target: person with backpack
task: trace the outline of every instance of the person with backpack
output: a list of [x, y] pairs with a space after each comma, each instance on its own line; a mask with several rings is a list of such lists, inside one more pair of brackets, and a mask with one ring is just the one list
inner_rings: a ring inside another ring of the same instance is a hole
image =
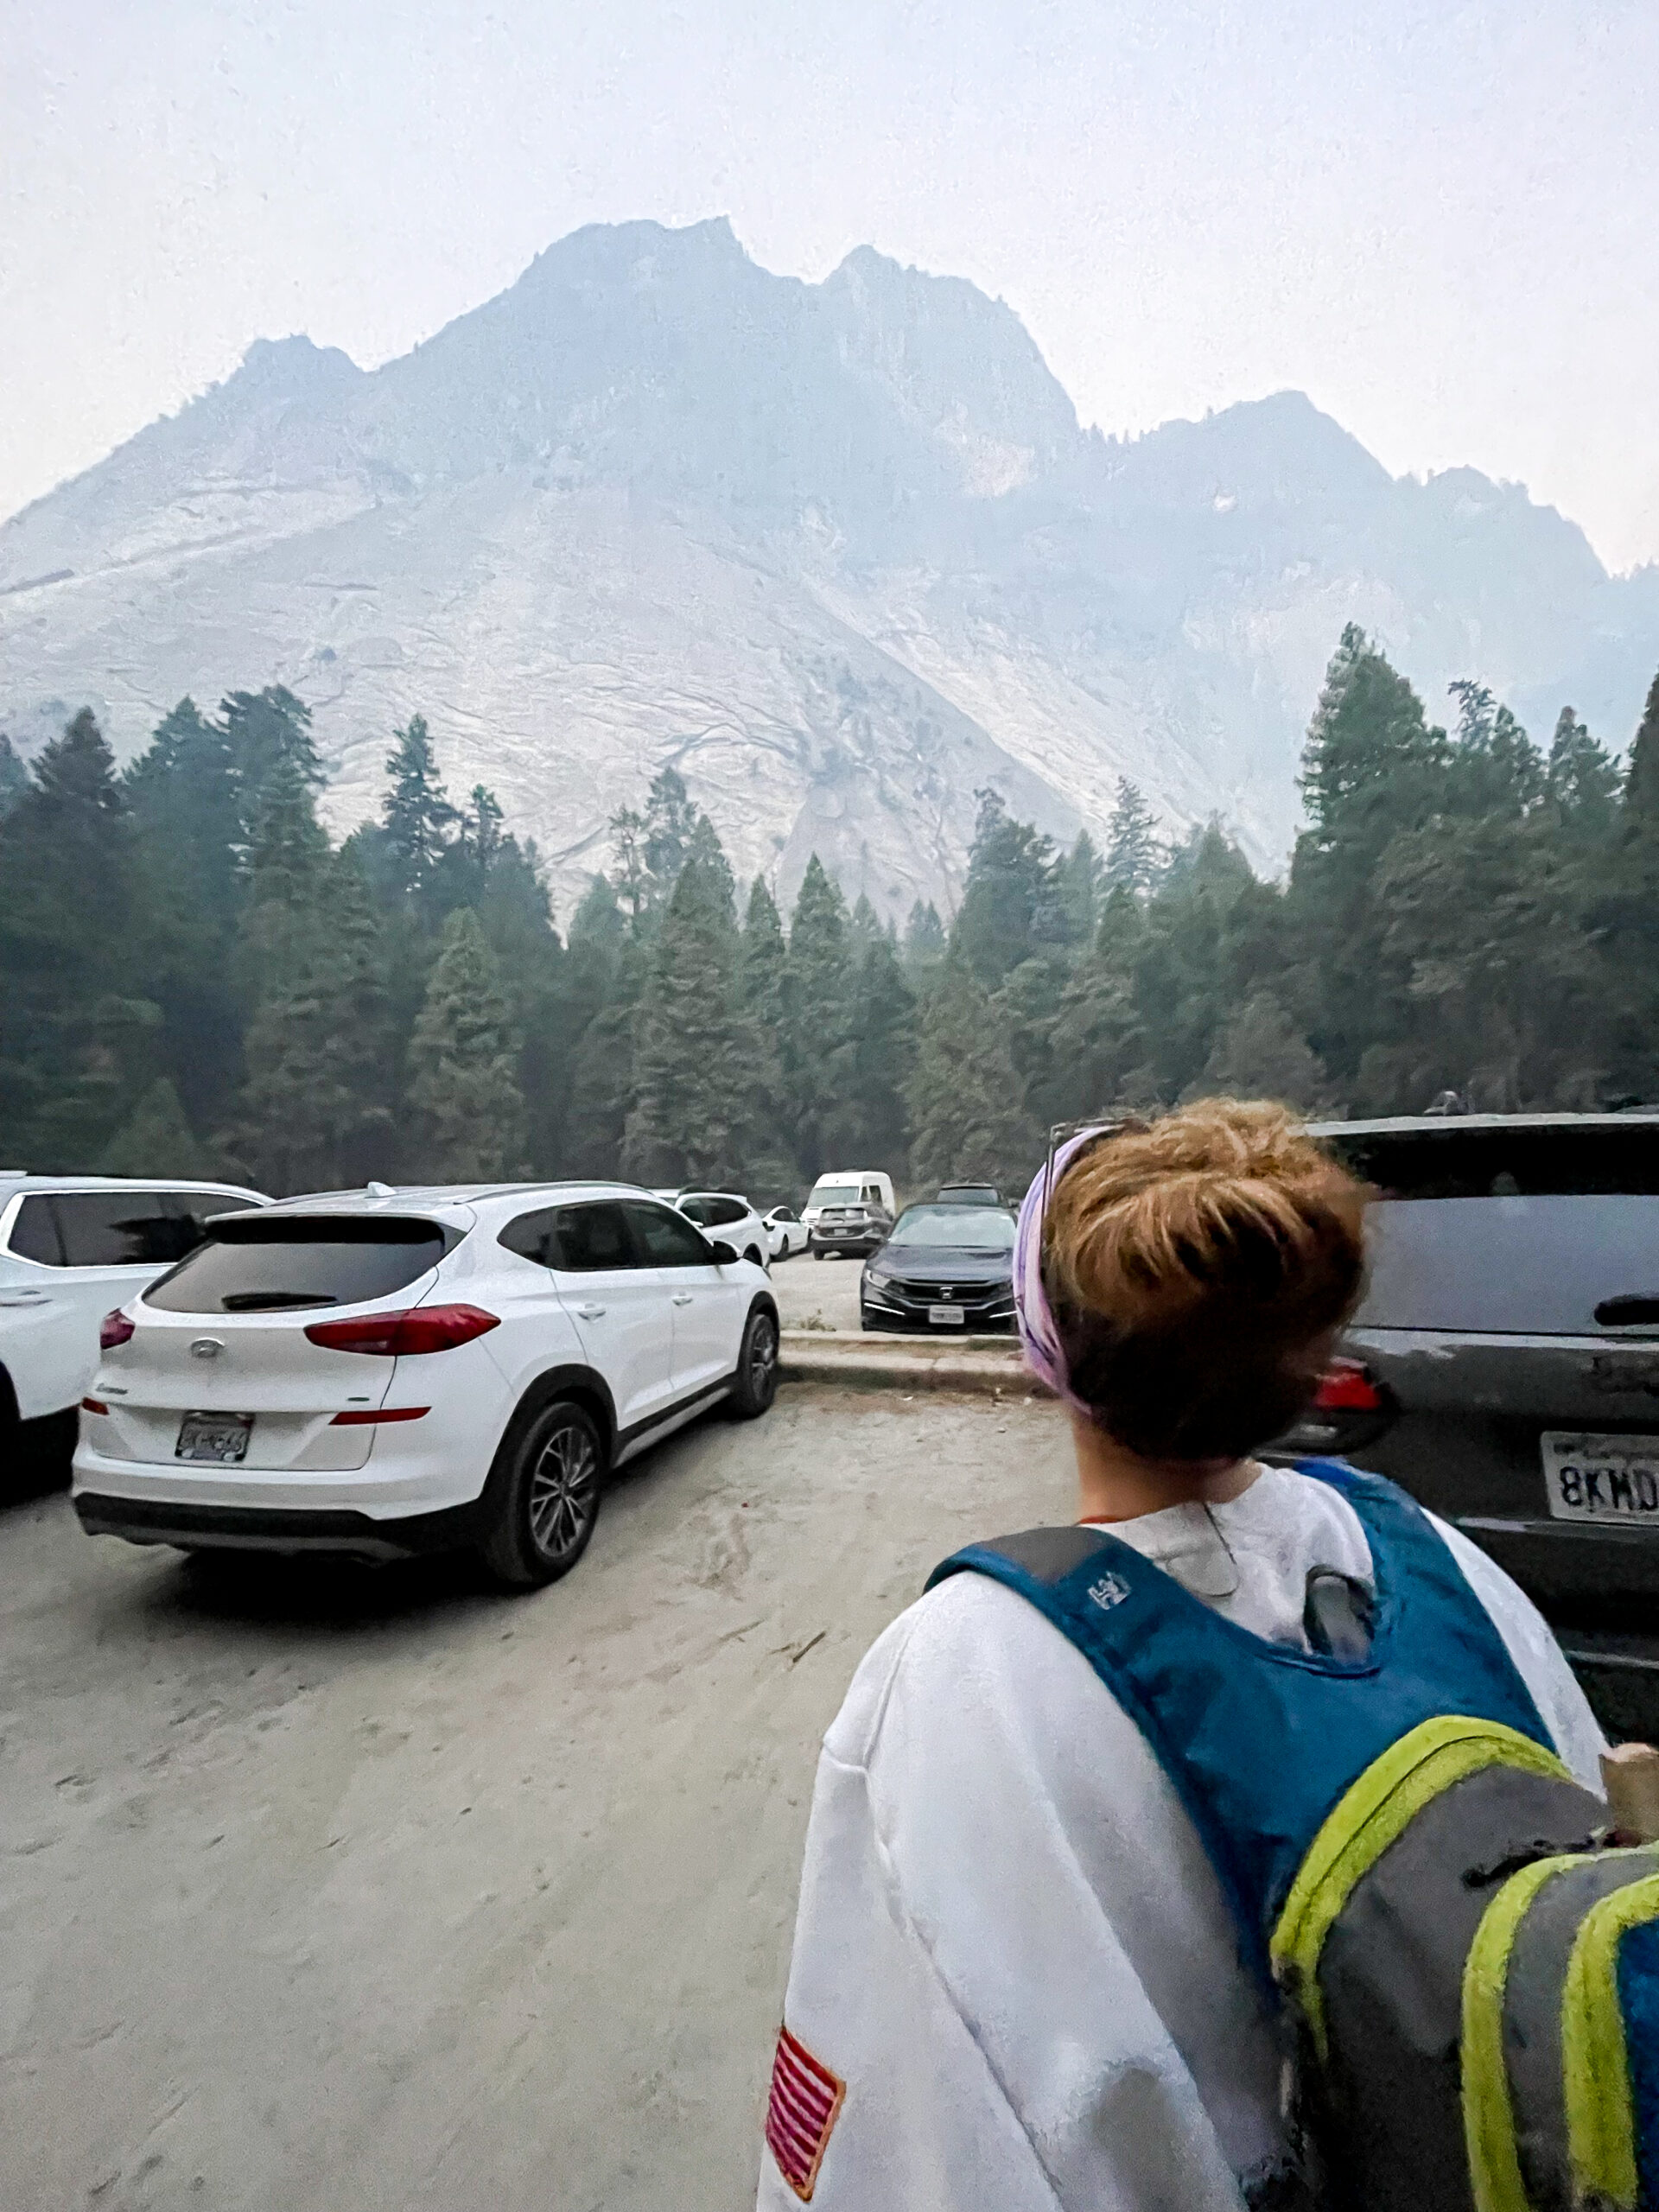
[[1306, 1405], [1363, 1287], [1364, 1192], [1277, 1106], [1209, 1100], [1153, 1122], [1090, 1130], [1058, 1146], [1022, 1206], [1014, 1278], [1027, 1359], [1069, 1411], [1080, 1484], [1077, 1522], [959, 1551], [868, 1653], [823, 1746], [805, 1851], [794, 1949], [766, 2111], [759, 2212], [808, 2202], [833, 2212], [1525, 2212], [1528, 2207], [1659, 2207], [1659, 1853], [1611, 1829], [1599, 1779], [1601, 1733], [1546, 1624], [1491, 1560], [1389, 1484], [1334, 1462], [1268, 1467], [1251, 1458]]

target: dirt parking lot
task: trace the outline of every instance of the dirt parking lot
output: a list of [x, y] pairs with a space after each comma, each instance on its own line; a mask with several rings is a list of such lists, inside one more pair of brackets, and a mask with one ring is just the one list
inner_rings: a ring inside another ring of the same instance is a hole
[[[0, 2139], [6, 2212], [730, 2212], [751, 2201], [817, 1744], [868, 1641], [919, 1591], [931, 1564], [963, 1539], [1070, 1513], [1067, 1439], [1052, 1407], [789, 1387], [761, 1423], [703, 1422], [620, 1478], [587, 1558], [569, 1581], [529, 1599], [499, 1599], [453, 1563], [366, 1572], [270, 1564], [214, 1568], [82, 1535], [60, 1494], [0, 1513]], [[856, 1282], [855, 1267], [792, 1262], [796, 1272]]]

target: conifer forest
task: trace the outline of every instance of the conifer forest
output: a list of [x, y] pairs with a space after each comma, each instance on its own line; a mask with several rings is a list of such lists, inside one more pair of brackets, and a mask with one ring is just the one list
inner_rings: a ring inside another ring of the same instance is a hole
[[1419, 1113], [1447, 1090], [1471, 1110], [1598, 1108], [1659, 1098], [1659, 677], [1626, 755], [1565, 708], [1541, 744], [1474, 681], [1454, 685], [1444, 728], [1361, 631], [1344, 631], [1310, 723], [1300, 775], [1305, 823], [1283, 881], [1258, 878], [1217, 820], [1171, 846], [1126, 781], [1103, 852], [1085, 836], [1062, 851], [986, 790], [959, 909], [881, 917], [811, 861], [786, 916], [763, 880], [736, 882], [713, 823], [670, 768], [611, 823], [612, 861], [569, 916], [554, 916], [537, 855], [482, 786], [457, 804], [422, 718], [391, 734], [380, 817], [334, 845], [316, 814], [322, 773], [305, 704], [282, 687], [232, 694], [211, 714], [182, 699], [124, 772], [86, 709], [27, 768], [0, 737], [0, 1152], [8, 1166], [60, 1172], [232, 1176], [274, 1193], [388, 1181], [601, 1176], [744, 1188], [760, 1203], [796, 1199], [826, 1165], [883, 1166], [912, 1190], [961, 1176], [1019, 1188], [1057, 1123], [1216, 1090], [1277, 1096], [1322, 1115]]

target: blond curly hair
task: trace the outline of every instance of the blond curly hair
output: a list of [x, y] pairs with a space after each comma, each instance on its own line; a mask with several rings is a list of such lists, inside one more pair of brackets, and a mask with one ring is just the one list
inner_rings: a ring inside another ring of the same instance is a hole
[[1240, 1456], [1287, 1427], [1313, 1394], [1332, 1334], [1351, 1313], [1363, 1287], [1365, 1190], [1276, 1103], [1214, 1098], [1107, 1132], [1071, 1161], [1051, 1193], [1044, 1220], [1043, 1282], [1067, 1358], [1071, 1389], [1110, 1435], [1147, 1457], [1195, 1459]]

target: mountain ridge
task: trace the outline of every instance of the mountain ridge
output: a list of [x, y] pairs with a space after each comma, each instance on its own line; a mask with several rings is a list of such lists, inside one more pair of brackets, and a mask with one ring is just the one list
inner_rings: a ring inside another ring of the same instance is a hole
[[1281, 857], [1294, 827], [1295, 759], [1325, 663], [1346, 620], [1374, 630], [1438, 714], [1448, 680], [1467, 673], [1492, 684], [1541, 734], [1569, 698], [1608, 741], [1625, 741], [1659, 650], [1659, 569], [1610, 578], [1576, 524], [1470, 469], [1398, 480], [1304, 394], [1282, 393], [1118, 441], [1086, 428], [1016, 315], [962, 279], [914, 270], [859, 246], [817, 285], [760, 270], [726, 224], [590, 226], [543, 251], [512, 285], [377, 370], [302, 337], [256, 340], [233, 373], [0, 526], [0, 722], [30, 753], [74, 706], [92, 702], [127, 755], [174, 699], [282, 680], [314, 704], [336, 827], [373, 810], [393, 724], [425, 712], [453, 786], [486, 781], [548, 855], [565, 910], [605, 855], [605, 821], [671, 760], [727, 836], [735, 866], [791, 889], [812, 849], [886, 912], [954, 896], [983, 783], [1060, 836], [1103, 830], [1119, 774], [1133, 775], [1173, 830], [1220, 811], [1259, 864]]

